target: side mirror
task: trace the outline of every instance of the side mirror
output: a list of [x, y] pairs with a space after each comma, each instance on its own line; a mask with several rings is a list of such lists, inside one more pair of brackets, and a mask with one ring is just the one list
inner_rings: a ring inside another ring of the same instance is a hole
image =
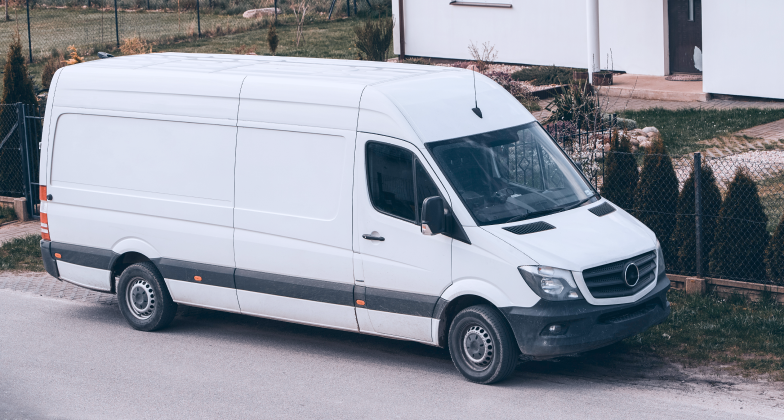
[[425, 199], [422, 206], [421, 223], [421, 231], [424, 235], [433, 236], [444, 232], [446, 220], [445, 215], [443, 198], [439, 196], [433, 196]]

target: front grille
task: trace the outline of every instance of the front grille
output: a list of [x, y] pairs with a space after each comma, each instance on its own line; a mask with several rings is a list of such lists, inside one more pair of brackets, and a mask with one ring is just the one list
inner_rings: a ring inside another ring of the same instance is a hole
[[[599, 299], [631, 296], [643, 289], [655, 280], [656, 272], [656, 254], [654, 250], [646, 253], [624, 260], [588, 269], [583, 271], [583, 276], [585, 283], [593, 297]], [[639, 274], [639, 280], [635, 286], [629, 288], [624, 279], [624, 270], [631, 261], [638, 266]]]

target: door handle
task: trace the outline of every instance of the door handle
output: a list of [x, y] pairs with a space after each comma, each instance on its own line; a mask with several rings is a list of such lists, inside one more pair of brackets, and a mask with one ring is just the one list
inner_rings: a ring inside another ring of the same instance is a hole
[[375, 236], [368, 234], [364, 234], [361, 236], [365, 239], [375, 241], [385, 241], [385, 238], [380, 236]]

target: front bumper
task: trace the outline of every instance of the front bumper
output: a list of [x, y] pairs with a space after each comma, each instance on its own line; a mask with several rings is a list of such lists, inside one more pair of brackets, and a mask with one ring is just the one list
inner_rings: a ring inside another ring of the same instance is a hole
[[[670, 314], [670, 305], [665, 295], [671, 284], [665, 274], [658, 281], [657, 285], [648, 295], [636, 302], [627, 304], [600, 306], [592, 305], [584, 300], [574, 301], [553, 301], [541, 300], [531, 308], [513, 307], [500, 308], [512, 327], [521, 352], [525, 355], [537, 358], [547, 358], [587, 351], [608, 345], [643, 331], [662, 322]], [[545, 329], [554, 324], [565, 326], [565, 331], [558, 335], [550, 335]]]

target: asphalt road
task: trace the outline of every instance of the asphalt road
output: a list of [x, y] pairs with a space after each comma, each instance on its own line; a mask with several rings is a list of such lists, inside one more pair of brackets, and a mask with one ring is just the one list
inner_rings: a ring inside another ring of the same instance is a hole
[[610, 350], [549, 362], [530, 362], [520, 366], [511, 380], [490, 387], [468, 383], [456, 372], [446, 351], [423, 345], [191, 308], [182, 308], [170, 328], [156, 333], [138, 332], [127, 326], [114, 303], [81, 302], [0, 288], [0, 418], [132, 419], [183, 418], [213, 418], [502, 419], [510, 418], [559, 419], [721, 419], [784, 418], [784, 387], [776, 384], [690, 374], [667, 363]]

